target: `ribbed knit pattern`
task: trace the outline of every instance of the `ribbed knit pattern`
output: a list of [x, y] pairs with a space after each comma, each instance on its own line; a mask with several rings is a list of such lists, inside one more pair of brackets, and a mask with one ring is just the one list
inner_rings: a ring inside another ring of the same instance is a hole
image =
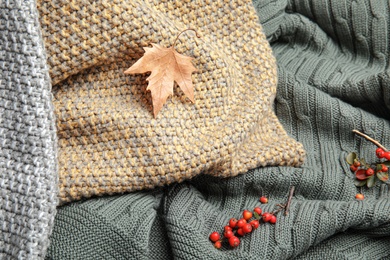
[[43, 259], [49, 241], [48, 238], [52, 229], [57, 202], [57, 155], [55, 122], [52, 101], [51, 87], [35, 1], [23, 0], [13, 0], [9, 1], [0, 1], [0, 259]]
[[[272, 108], [276, 91], [277, 75], [275, 60], [250, 0], [220, 1], [173, 1], [169, 0], [87, 1], [39, 0], [38, 5], [53, 85], [54, 102], [57, 121], [59, 144], [59, 186], [61, 203], [98, 195], [112, 194], [152, 188], [186, 180], [203, 173], [221, 177], [232, 177], [259, 166], [276, 165], [300, 166], [303, 162], [305, 153], [301, 144], [289, 137], [276, 117]], [[146, 92], [148, 75], [125, 75], [124, 71], [137, 61], [144, 53], [143, 47], [150, 47], [152, 43], [170, 47], [179, 33], [188, 28], [194, 28], [202, 36], [201, 40], [192, 36], [190, 32], [181, 36], [177, 45], [178, 52], [193, 57], [193, 63], [199, 71], [193, 74], [195, 103], [186, 100], [184, 93], [178, 88], [163, 107], [157, 118], [153, 118], [150, 94]]]
[[[128, 245], [114, 256], [118, 259], [152, 259], [150, 248], [168, 259], [390, 259], [390, 202], [389, 185], [378, 184], [373, 188], [356, 188], [353, 183], [353, 175], [344, 159], [348, 153], [354, 151], [369, 161], [375, 161], [375, 145], [354, 135], [350, 130], [358, 129], [368, 134], [390, 149], [390, 113], [389, 42], [390, 38], [389, 2], [384, 0], [372, 1], [364, 0], [270, 1], [253, 1], [277, 60], [279, 75], [278, 89], [275, 106], [277, 115], [287, 131], [304, 145], [307, 152], [307, 160], [302, 168], [280, 167], [259, 168], [240, 176], [224, 180], [208, 176], [199, 176], [191, 181], [169, 187], [160, 191], [127, 194], [122, 196], [101, 198], [62, 207], [57, 216], [48, 259], [115, 259], [107, 253], [101, 258], [101, 252], [108, 252], [120, 242]], [[259, 205], [258, 198], [262, 195], [269, 196], [269, 204], [261, 206], [266, 211], [272, 210], [276, 204], [285, 202], [291, 185], [297, 186], [292, 202], [290, 214], [286, 217], [279, 215], [276, 225], [263, 224], [250, 235], [243, 238], [239, 248], [216, 250], [207, 238], [212, 231], [221, 231], [230, 217], [239, 217], [242, 211]], [[115, 232], [106, 232], [107, 242], [101, 242], [102, 233], [96, 231], [116, 226]], [[367, 198], [363, 201], [356, 201], [353, 196], [361, 190]], [[78, 222], [86, 216], [84, 212], [88, 212], [89, 225]], [[154, 220], [161, 228], [152, 228]]]

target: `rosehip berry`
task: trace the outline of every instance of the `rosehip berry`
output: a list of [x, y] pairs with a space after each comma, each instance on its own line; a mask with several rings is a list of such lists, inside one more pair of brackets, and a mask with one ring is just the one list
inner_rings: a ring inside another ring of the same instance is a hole
[[271, 215], [271, 217], [269, 221], [269, 223], [274, 224], [276, 223], [277, 219], [275, 215]]
[[264, 196], [263, 196], [258, 200], [263, 204], [269, 203], [268, 202], [268, 198]]
[[238, 220], [236, 225], [238, 228], [242, 228], [247, 222], [246, 220], [242, 218], [243, 219]]
[[229, 221], [229, 225], [232, 229], [236, 227], [237, 221], [237, 219], [233, 218], [232, 217]]
[[238, 228], [237, 230], [237, 234], [241, 236], [244, 236], [244, 233], [242, 228]]
[[232, 231], [232, 230], [228, 230], [224, 232], [224, 237], [229, 238], [235, 235], [234, 234]]
[[359, 167], [361, 164], [359, 161], [355, 160], [353, 164], [355, 167]]
[[220, 238], [220, 234], [218, 232], [214, 232], [212, 233], [211, 233], [209, 237], [212, 242], [215, 242], [219, 240]]
[[257, 213], [259, 215], [261, 215], [262, 211], [262, 209], [258, 207], [255, 207], [253, 211]]
[[244, 234], [252, 232], [252, 228], [251, 224], [248, 223], [246, 224], [242, 227], [243, 233], [246, 233]]
[[374, 175], [375, 172], [374, 171], [372, 168], [368, 168], [370, 169], [367, 169], [365, 173], [367, 176], [371, 176]]
[[353, 165], [352, 166], [351, 164], [350, 169], [352, 172], [356, 172], [358, 169], [359, 168]]
[[243, 213], [243, 218], [246, 220], [250, 220], [248, 219], [252, 218], [253, 215], [252, 212], [248, 211], [249, 210], [244, 210]]
[[258, 220], [253, 220], [250, 222], [250, 226], [251, 225], [253, 229], [257, 229], [258, 228], [260, 224]]
[[214, 246], [216, 249], [220, 249], [222, 246], [222, 245], [221, 241], [216, 241], [214, 244]]
[[385, 155], [385, 151], [381, 148], [377, 148], [376, 151], [376, 156], [379, 158], [383, 158]]
[[266, 212], [262, 215], [263, 222], [264, 221], [265, 222], [269, 222], [272, 216], [270, 213]]
[[232, 228], [231, 227], [227, 225], [227, 226], [224, 227], [224, 231], [230, 231], [228, 230], [232, 231]]
[[233, 236], [229, 238], [229, 243], [231, 247], [237, 247], [240, 243], [240, 241], [238, 237], [234, 236]]
[[390, 151], [384, 153], [384, 158], [388, 160], [390, 160]]
[[359, 193], [355, 195], [355, 198], [358, 200], [364, 200], [364, 195]]
[[381, 171], [383, 172], [387, 172], [388, 171], [388, 167], [384, 164], [382, 164], [382, 168]]

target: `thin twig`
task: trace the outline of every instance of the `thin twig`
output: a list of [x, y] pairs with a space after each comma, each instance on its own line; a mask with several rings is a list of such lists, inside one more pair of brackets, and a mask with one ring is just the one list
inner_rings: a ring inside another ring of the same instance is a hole
[[285, 207], [280, 207], [279, 209], [275, 210], [270, 213], [272, 215], [274, 215], [283, 210]]
[[275, 210], [270, 213], [271, 215], [275, 215], [276, 214], [284, 209], [285, 209], [286, 205], [282, 204], [276, 204], [277, 208], [278, 206], [279, 208]]
[[295, 188], [295, 186], [292, 186], [290, 190], [290, 191], [287, 203], [285, 209], [284, 215], [286, 216], [288, 214], [291, 202]]
[[190, 30], [194, 31], [197, 37], [200, 38], [201, 38], [201, 37], [196, 30], [192, 28], [187, 28], [189, 29], [186, 29], [179, 33], [179, 35], [178, 34], [172, 46], [173, 49], [174, 47], [176, 43], [176, 42], [181, 34], [185, 32], [186, 31]]
[[364, 134], [359, 131], [354, 129], [354, 130], [351, 131], [354, 132], [354, 133], [363, 137], [369, 141], [375, 144], [376, 146], [381, 148], [386, 152], [389, 150], [387, 149], [376, 140], [374, 140], [374, 139], [370, 137], [365, 134]]

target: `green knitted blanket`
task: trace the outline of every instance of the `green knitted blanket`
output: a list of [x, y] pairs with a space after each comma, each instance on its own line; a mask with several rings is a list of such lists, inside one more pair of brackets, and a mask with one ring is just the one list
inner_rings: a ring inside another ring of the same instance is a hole
[[[389, 2], [385, 0], [319, 0], [315, 1], [289, 0], [255, 0], [254, 4], [278, 62], [279, 80], [275, 109], [278, 117], [289, 134], [304, 144], [308, 158], [302, 168], [282, 167], [269, 167], [253, 170], [244, 175], [224, 180], [207, 176], [201, 176], [187, 182], [151, 191], [104, 197], [73, 203], [59, 208], [47, 255], [48, 259], [268, 259], [390, 259], [390, 206], [389, 185], [379, 183], [373, 188], [356, 188], [345, 157], [349, 152], [356, 151], [369, 161], [375, 161], [375, 145], [354, 135], [350, 130], [357, 129], [380, 141], [385, 146], [390, 147], [390, 84], [389, 69], [390, 35]], [[269, 196], [269, 204], [262, 206], [263, 210], [271, 211], [277, 203], [285, 203], [291, 185], [296, 187], [289, 214], [285, 216], [279, 215], [277, 225], [261, 225], [258, 230], [243, 238], [239, 248], [216, 250], [207, 237], [214, 230], [221, 230], [231, 217], [238, 217], [243, 209], [251, 209], [259, 204], [258, 200], [261, 195]], [[355, 194], [361, 191], [367, 198], [363, 201], [355, 201]]]

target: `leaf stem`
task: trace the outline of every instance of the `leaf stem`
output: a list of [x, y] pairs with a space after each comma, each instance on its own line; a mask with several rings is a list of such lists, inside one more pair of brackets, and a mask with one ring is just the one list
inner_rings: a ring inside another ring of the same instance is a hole
[[292, 186], [290, 190], [289, 197], [286, 205], [284, 214], [285, 216], [289, 213], [289, 209], [291, 204], [291, 202], [295, 188], [295, 186]]
[[387, 149], [376, 140], [375, 140], [367, 135], [355, 129], [351, 131], [354, 132], [354, 133], [363, 137], [374, 144], [378, 147], [382, 148], [386, 153], [389, 150]]
[[190, 30], [194, 31], [197, 37], [200, 38], [201, 38], [201, 37], [196, 30], [192, 28], [187, 28], [189, 29], [186, 29], [179, 33], [179, 34], [176, 38], [172, 46], [173, 49], [180, 35], [185, 32], [189, 30]]

